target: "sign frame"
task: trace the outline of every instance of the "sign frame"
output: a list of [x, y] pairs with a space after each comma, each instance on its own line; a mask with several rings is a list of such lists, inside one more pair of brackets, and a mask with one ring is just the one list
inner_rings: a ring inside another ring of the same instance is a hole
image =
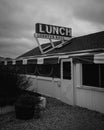
[[36, 23], [35, 26], [35, 36], [38, 38], [50, 39], [61, 40], [70, 40], [70, 39], [72, 36], [72, 29], [70, 28], [59, 26], [46, 24], [40, 23]]

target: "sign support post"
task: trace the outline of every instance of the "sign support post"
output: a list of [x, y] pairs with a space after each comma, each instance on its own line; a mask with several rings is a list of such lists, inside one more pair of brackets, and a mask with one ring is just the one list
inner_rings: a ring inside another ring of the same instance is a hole
[[34, 32], [34, 36], [38, 45], [41, 52], [43, 55], [43, 51], [38, 39], [35, 33]]

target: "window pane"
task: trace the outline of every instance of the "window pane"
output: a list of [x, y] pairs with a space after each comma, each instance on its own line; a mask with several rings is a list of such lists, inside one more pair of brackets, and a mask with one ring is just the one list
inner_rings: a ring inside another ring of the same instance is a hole
[[100, 64], [100, 68], [101, 78], [101, 87], [104, 88], [104, 64], [102, 64], [101, 66]]
[[47, 64], [48, 65], [43, 64], [42, 65], [38, 65], [37, 68], [37, 72], [39, 76], [41, 76], [52, 77], [53, 70], [52, 66]]
[[60, 68], [60, 64], [52, 64], [53, 68], [53, 72], [52, 77], [56, 78], [60, 78], [61, 76]]
[[99, 65], [97, 64], [82, 64], [82, 73], [83, 85], [91, 86], [98, 87], [99, 87]]
[[71, 79], [71, 63], [69, 62], [63, 62], [63, 79]]
[[25, 74], [26, 72], [26, 65], [16, 65], [16, 72], [20, 74]]
[[31, 74], [31, 75], [35, 74], [36, 70], [36, 65], [34, 64], [28, 64], [30, 65], [26, 65], [26, 72], [27, 74]]

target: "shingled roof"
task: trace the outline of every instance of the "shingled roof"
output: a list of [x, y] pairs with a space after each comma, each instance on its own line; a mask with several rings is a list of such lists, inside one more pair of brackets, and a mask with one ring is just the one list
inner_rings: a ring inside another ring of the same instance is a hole
[[[96, 49], [100, 49], [102, 48], [103, 50], [104, 46], [104, 31], [100, 32], [99, 32], [91, 34], [78, 37], [73, 38], [67, 42], [69, 43], [59, 48], [55, 48], [55, 49], [45, 54], [50, 55], [55, 55], [59, 54], [68, 53], [79, 51], [84, 51]], [[23, 57], [38, 56], [42, 56], [41, 51], [40, 53], [39, 47], [37, 47], [25, 53], [18, 57], [19, 58]], [[47, 44], [43, 44], [42, 46], [48, 46], [49, 44], [48, 42]], [[56, 42], [53, 43], [55, 44], [59, 44], [60, 41]]]

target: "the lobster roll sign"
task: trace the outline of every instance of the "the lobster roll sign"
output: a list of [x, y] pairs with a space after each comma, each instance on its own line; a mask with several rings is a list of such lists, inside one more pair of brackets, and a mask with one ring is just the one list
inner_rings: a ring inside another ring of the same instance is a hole
[[37, 38], [46, 38], [50, 39], [63, 40], [69, 40], [72, 35], [72, 29], [70, 28], [63, 27], [59, 26], [49, 25], [47, 24], [37, 23], [35, 27], [35, 31], [36, 33], [35, 34]]

